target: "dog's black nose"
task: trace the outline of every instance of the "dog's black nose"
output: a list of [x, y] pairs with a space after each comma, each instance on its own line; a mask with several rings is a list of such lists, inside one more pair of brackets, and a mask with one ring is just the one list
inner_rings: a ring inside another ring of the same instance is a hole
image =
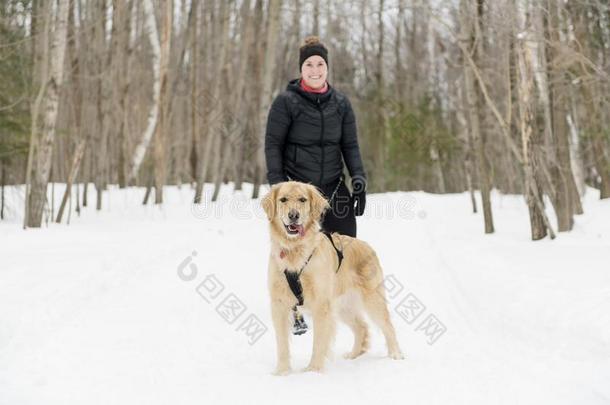
[[288, 216], [291, 221], [297, 221], [299, 218], [299, 212], [293, 209], [289, 211]]

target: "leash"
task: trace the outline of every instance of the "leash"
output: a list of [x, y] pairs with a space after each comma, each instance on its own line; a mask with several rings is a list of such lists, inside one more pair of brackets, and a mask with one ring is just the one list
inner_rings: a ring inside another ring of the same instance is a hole
[[[331, 195], [328, 201], [329, 205], [331, 205], [334, 198], [339, 188], [343, 181], [343, 176], [341, 176], [337, 185]], [[334, 247], [334, 242], [333, 245]], [[331, 241], [332, 243], [332, 240]]]

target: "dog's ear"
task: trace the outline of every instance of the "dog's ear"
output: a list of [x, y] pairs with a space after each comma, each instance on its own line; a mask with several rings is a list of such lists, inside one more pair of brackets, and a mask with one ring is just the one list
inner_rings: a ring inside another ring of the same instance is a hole
[[272, 186], [270, 190], [265, 197], [261, 201], [262, 206], [269, 220], [272, 221], [275, 215], [276, 208], [276, 198], [279, 187], [279, 185], [277, 184]]
[[312, 217], [317, 221], [319, 221], [325, 211], [331, 207], [326, 199], [316, 187], [311, 185], [308, 187], [309, 191], [310, 209]]

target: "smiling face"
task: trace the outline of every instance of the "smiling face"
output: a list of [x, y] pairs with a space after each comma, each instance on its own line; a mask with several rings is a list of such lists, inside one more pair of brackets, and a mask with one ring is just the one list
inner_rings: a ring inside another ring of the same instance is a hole
[[301, 67], [301, 76], [306, 85], [314, 89], [319, 89], [323, 87], [326, 82], [328, 71], [328, 66], [322, 57], [318, 55], [312, 55], [304, 61]]
[[304, 232], [304, 228], [303, 224], [308, 221], [309, 211], [309, 203], [306, 191], [301, 188], [288, 190], [280, 194], [276, 204], [280, 213], [280, 219], [286, 231], [289, 236], [303, 236]]
[[328, 204], [326, 200], [314, 186], [303, 183], [291, 181], [274, 185], [268, 195], [263, 199], [262, 203], [273, 228], [289, 239], [303, 237], [311, 227], [319, 226], [319, 221], [324, 210], [328, 208]]

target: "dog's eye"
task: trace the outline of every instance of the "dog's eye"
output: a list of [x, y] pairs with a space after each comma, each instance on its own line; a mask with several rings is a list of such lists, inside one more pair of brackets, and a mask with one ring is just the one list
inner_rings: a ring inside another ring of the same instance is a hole
[[285, 203], [287, 200], [287, 198], [285, 197], [281, 197], [279, 201], [283, 203]]
[[307, 201], [308, 200], [304, 197], [300, 197], [302, 198], [299, 198], [299, 201], [303, 203]]

